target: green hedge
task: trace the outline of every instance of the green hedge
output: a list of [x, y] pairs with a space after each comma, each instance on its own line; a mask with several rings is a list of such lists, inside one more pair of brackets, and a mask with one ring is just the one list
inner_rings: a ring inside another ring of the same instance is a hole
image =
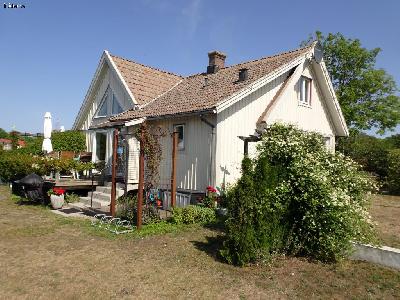
[[216, 221], [216, 214], [215, 209], [200, 206], [196, 205], [188, 205], [190, 206], [179, 208], [174, 208], [173, 211], [172, 222], [176, 224], [203, 224], [212, 223]]
[[347, 255], [352, 248], [351, 241], [370, 242], [374, 241], [374, 230], [368, 211], [369, 198], [367, 196], [370, 191], [376, 190], [376, 185], [367, 174], [359, 171], [360, 166], [340, 153], [332, 153], [326, 149], [321, 135], [302, 131], [293, 126], [273, 125], [267, 130], [258, 148], [259, 153], [255, 161], [245, 158], [242, 164], [242, 175], [238, 182], [227, 192], [228, 216], [226, 224], [226, 240], [220, 253], [229, 263], [243, 265], [260, 259], [267, 258], [274, 253], [301, 255], [324, 261], [335, 261]]
[[92, 163], [84, 163], [70, 159], [56, 159], [39, 156], [35, 156], [30, 154], [17, 152], [18, 151], [3, 151], [0, 155], [0, 179], [5, 182], [19, 179], [31, 173], [35, 173], [41, 176], [57, 171], [67, 173], [73, 170], [80, 171], [89, 170], [95, 167]]
[[[70, 151], [77, 152], [86, 151], [86, 139], [84, 133], [80, 131], [74, 131], [70, 131], [60, 132], [53, 132], [51, 137], [53, 149], [53, 151]], [[42, 149], [43, 137], [36, 137], [34, 138], [25, 138], [26, 143], [26, 147], [15, 150], [13, 150], [22, 153], [37, 155], [42, 155]]]
[[58, 132], [54, 132], [52, 135], [52, 143], [54, 151], [71, 151], [78, 152], [85, 151], [86, 149], [86, 139], [84, 133], [83, 133], [79, 131], [74, 131], [70, 130], [72, 131]]

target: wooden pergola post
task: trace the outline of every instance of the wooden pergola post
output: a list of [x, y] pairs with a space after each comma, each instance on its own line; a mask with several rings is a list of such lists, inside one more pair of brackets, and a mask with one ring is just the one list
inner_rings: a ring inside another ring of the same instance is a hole
[[175, 207], [176, 203], [176, 156], [178, 140], [178, 132], [173, 132], [172, 141], [173, 145], [172, 150], [172, 163], [171, 182], [171, 207]]
[[137, 210], [137, 229], [140, 230], [142, 226], [142, 209], [143, 201], [144, 179], [144, 157], [145, 153], [144, 144], [144, 135], [145, 125], [143, 122], [140, 128], [140, 146], [139, 167], [139, 178], [138, 189]]
[[111, 195], [110, 212], [113, 218], [114, 216], [115, 218], [116, 206], [116, 171], [117, 157], [118, 137], [118, 133], [119, 135], [118, 129], [114, 129], [113, 136], [113, 145], [112, 166], [112, 176]]

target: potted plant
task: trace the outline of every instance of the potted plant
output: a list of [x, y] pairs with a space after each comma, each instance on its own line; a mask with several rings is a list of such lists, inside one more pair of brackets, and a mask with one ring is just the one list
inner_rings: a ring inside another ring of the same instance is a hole
[[65, 189], [57, 188], [56, 187], [51, 189], [47, 192], [50, 197], [51, 204], [54, 209], [61, 209], [64, 203], [64, 199]]
[[212, 208], [216, 208], [217, 206], [217, 198], [218, 196], [217, 191], [214, 187], [210, 186], [209, 185], [206, 189], [206, 195], [202, 201], [204, 206], [207, 207]]

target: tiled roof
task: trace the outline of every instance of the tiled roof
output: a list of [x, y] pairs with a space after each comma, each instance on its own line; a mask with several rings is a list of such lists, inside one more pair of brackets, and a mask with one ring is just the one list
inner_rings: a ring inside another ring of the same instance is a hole
[[5, 144], [11, 144], [12, 141], [10, 139], [0, 138], [0, 143]]
[[140, 64], [111, 54], [110, 55], [121, 74], [130, 90], [134, 96], [139, 105], [143, 105], [158, 96], [175, 86], [183, 77], [174, 74]]
[[[249, 85], [259, 79], [305, 54], [310, 50], [311, 46], [302, 48], [272, 56], [227, 67], [220, 69], [216, 74], [209, 74], [203, 73], [190, 76], [185, 78], [177, 85], [153, 101], [138, 110], [130, 110], [110, 118], [111, 121], [132, 119], [144, 117], [154, 117], [166, 115], [170, 115], [208, 110], [215, 108], [218, 103]], [[238, 82], [239, 69], [248, 68], [248, 79], [244, 81]], [[207, 85], [205, 83], [207, 77]]]

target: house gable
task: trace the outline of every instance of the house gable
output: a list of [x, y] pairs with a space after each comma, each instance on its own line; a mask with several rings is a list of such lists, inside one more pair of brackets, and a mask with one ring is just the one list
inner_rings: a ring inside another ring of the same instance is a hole
[[[294, 124], [304, 130], [320, 132], [322, 135], [332, 137], [340, 134], [337, 130], [332, 120], [331, 113], [326, 104], [327, 100], [322, 91], [320, 84], [320, 80], [316, 77], [314, 67], [309, 61], [305, 61], [302, 65], [299, 65], [293, 75], [285, 89], [279, 97], [266, 113], [262, 121], [268, 124], [272, 124], [277, 122]], [[302, 86], [306, 80], [310, 85], [309, 90]], [[307, 101], [303, 101], [302, 97], [307, 97]]]
[[[110, 115], [108, 112], [106, 116], [96, 115], [99, 111], [101, 106], [105, 101], [104, 96], [108, 89], [110, 89], [115, 98], [118, 99], [118, 104], [123, 111], [129, 110], [136, 105], [136, 101], [132, 93], [127, 87], [126, 83], [116, 67], [107, 51], [104, 51], [84, 101], [76, 118], [73, 127], [74, 130], [87, 130], [91, 126], [96, 125], [107, 120]], [[109, 104], [105, 108], [109, 113]]]

